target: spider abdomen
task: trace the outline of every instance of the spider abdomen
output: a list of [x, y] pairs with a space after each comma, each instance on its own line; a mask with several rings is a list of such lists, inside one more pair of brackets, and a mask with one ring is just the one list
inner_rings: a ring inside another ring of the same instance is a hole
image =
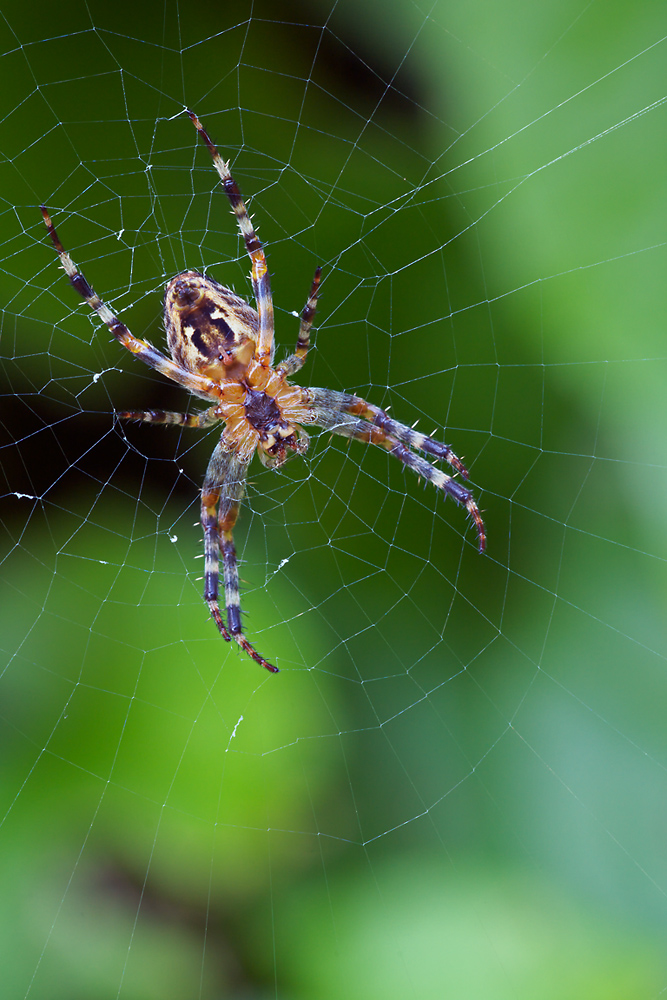
[[258, 323], [257, 313], [249, 304], [229, 289], [210, 278], [193, 271], [184, 271], [173, 278], [166, 286], [164, 304], [164, 318], [168, 344], [173, 359], [188, 370], [220, 381], [226, 378], [237, 378], [243, 374], [254, 354]]

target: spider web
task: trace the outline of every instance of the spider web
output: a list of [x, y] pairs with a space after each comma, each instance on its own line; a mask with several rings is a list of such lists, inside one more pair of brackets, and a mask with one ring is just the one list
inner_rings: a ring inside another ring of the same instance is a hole
[[[3, 528], [1, 630], [3, 996], [39, 998], [396, 997], [656, 997], [667, 990], [665, 822], [665, 378], [664, 9], [659, 4], [496, 4], [326, 3], [161, 6], [4, 4], [1, 119]], [[113, 413], [126, 409], [183, 409], [197, 403], [124, 353], [69, 286], [46, 239], [38, 206], [45, 201], [66, 247], [96, 289], [137, 335], [163, 345], [159, 310], [164, 282], [184, 267], [204, 270], [249, 298], [248, 262], [211, 162], [182, 110], [194, 109], [231, 164], [266, 246], [273, 285], [279, 358], [292, 350], [312, 272], [321, 263], [324, 277], [311, 354], [296, 382], [354, 391], [448, 443], [465, 458], [488, 531], [488, 553], [480, 558], [465, 513], [379, 450], [316, 434], [307, 455], [274, 474], [255, 463], [237, 533], [247, 635], [282, 672], [273, 678], [219, 639], [202, 598], [198, 490], [217, 433], [118, 424]]]

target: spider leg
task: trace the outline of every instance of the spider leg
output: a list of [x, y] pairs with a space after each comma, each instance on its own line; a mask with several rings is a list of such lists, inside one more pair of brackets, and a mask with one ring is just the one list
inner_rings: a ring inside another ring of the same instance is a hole
[[229, 164], [223, 160], [221, 155], [194, 113], [188, 110], [187, 113], [207, 146], [220, 179], [223, 188], [229, 200], [245, 243], [246, 250], [252, 262], [251, 277], [259, 318], [258, 333], [255, 352], [255, 359], [264, 366], [269, 366], [272, 362], [274, 350], [274, 317], [269, 275], [263, 247], [257, 236], [239, 189], [229, 170]]
[[[479, 553], [486, 549], [486, 531], [479, 509], [470, 490], [414, 452], [397, 437], [392, 437], [383, 429], [365, 420], [352, 417], [351, 414], [323, 408], [315, 411], [312, 422], [345, 437], [378, 445], [386, 450], [419, 476], [430, 482], [446, 496], [450, 496], [459, 504], [465, 507], [473, 522], [477, 532]], [[406, 426], [398, 424], [399, 428]]]
[[309, 389], [309, 393], [317, 406], [344, 412], [363, 419], [372, 424], [380, 433], [373, 443], [381, 444], [383, 434], [398, 441], [407, 446], [424, 452], [446, 462], [467, 480], [468, 471], [449, 445], [439, 442], [428, 436], [416, 431], [412, 428], [392, 419], [384, 410], [355, 395], [326, 389]]
[[121, 411], [116, 414], [119, 419], [129, 421], [137, 421], [155, 424], [161, 424], [178, 425], [190, 428], [202, 429], [212, 425], [221, 419], [215, 412], [216, 408], [212, 407], [208, 410], [194, 414], [187, 414], [169, 411], [156, 410], [150, 411]]
[[306, 304], [302, 312], [295, 353], [287, 358], [285, 362], [278, 365], [276, 369], [283, 377], [289, 377], [301, 368], [305, 363], [310, 344], [310, 332], [315, 314], [321, 277], [321, 267], [317, 267]]
[[[233, 538], [233, 528], [237, 519], [241, 500], [244, 493], [248, 463], [241, 461], [222, 437], [212, 455], [206, 474], [202, 490], [201, 507], [201, 520], [204, 531], [205, 555], [205, 585], [204, 596], [211, 614], [223, 638], [228, 641], [234, 640], [253, 659], [271, 673], [279, 670], [261, 656], [249, 642], [242, 631], [237, 558]], [[219, 606], [219, 568], [220, 550], [222, 550], [227, 625], [223, 621]]]
[[392, 419], [384, 410], [369, 403], [360, 397], [355, 396], [352, 403], [348, 404], [348, 411], [367, 420], [378, 428], [407, 446], [424, 452], [446, 462], [466, 479], [469, 475], [468, 471], [449, 445], [434, 440], [429, 436], [421, 434], [412, 428]]
[[459, 504], [465, 507], [473, 522], [477, 533], [479, 553], [483, 553], [486, 547], [486, 532], [482, 517], [471, 490], [457, 482], [450, 476], [433, 466], [425, 459], [411, 451], [405, 444], [387, 437], [380, 444], [419, 476], [431, 482], [445, 494], [450, 496]]
[[205, 399], [217, 395], [214, 389], [215, 384], [211, 380], [187, 371], [168, 358], [146, 341], [132, 335], [128, 329], [99, 297], [72, 259], [64, 249], [46, 207], [41, 205], [41, 212], [50, 237], [64, 269], [73, 287], [107, 326], [118, 342], [145, 363], [167, 377]]

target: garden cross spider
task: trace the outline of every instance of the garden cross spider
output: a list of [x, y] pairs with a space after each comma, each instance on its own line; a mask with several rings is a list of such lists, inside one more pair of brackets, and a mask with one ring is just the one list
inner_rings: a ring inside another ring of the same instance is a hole
[[[466, 509], [476, 527], [479, 551], [484, 552], [486, 537], [483, 519], [470, 491], [411, 449], [446, 462], [466, 479], [469, 473], [450, 447], [390, 418], [385, 411], [356, 395], [333, 390], [291, 385], [287, 380], [305, 364], [322, 271], [318, 266], [300, 322], [295, 352], [274, 368], [274, 313], [265, 255], [230, 169], [193, 112], [186, 111], [210, 152], [252, 261], [251, 280], [258, 311], [230, 290], [206, 276], [187, 269], [167, 282], [164, 300], [164, 319], [171, 360], [145, 340], [135, 337], [99, 297], [63, 247], [45, 205], [40, 207], [49, 235], [72, 285], [121, 344], [142, 361], [213, 405], [194, 415], [162, 411], [125, 411], [117, 414], [120, 419], [204, 429], [222, 420], [224, 428], [210, 460], [201, 492], [201, 521], [204, 533], [204, 598], [224, 640], [234, 640], [252, 659], [271, 672], [279, 670], [259, 654], [244, 635], [241, 622], [238, 569], [233, 533], [244, 491], [248, 466], [256, 451], [263, 465], [276, 470], [294, 453], [304, 454], [310, 441], [301, 425], [316, 425], [348, 438], [378, 445]], [[219, 608], [219, 563], [222, 554], [226, 613], [226, 624]]]

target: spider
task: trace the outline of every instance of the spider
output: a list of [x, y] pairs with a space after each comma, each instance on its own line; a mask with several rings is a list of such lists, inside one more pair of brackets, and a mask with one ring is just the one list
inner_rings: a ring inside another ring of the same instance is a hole
[[[251, 658], [271, 673], [279, 670], [256, 651], [242, 631], [238, 568], [233, 533], [245, 487], [248, 466], [255, 452], [264, 465], [275, 470], [294, 454], [304, 454], [310, 442], [301, 425], [314, 425], [354, 440], [378, 445], [466, 509], [476, 528], [480, 553], [486, 546], [485, 526], [471, 491], [415, 452], [420, 451], [438, 461], [445, 461], [466, 480], [469, 473], [450, 447], [390, 418], [384, 410], [353, 394], [321, 388], [301, 388], [288, 381], [306, 362], [322, 271], [317, 267], [300, 323], [295, 352], [274, 367], [274, 312], [265, 254], [231, 171], [194, 113], [186, 111], [208, 149], [234, 213], [252, 263], [251, 280], [257, 309], [211, 278], [191, 270], [180, 272], [167, 283], [164, 298], [164, 320], [171, 359], [146, 341], [134, 336], [96, 293], [62, 245], [45, 205], [41, 213], [61, 264], [72, 285], [120, 343], [137, 358], [212, 405], [196, 415], [158, 410], [118, 412], [119, 419], [202, 429], [221, 422], [225, 425], [209, 462], [201, 493], [201, 522], [204, 534], [204, 598], [220, 633], [226, 641], [234, 640]], [[219, 606], [219, 563], [222, 556], [226, 622]]]

